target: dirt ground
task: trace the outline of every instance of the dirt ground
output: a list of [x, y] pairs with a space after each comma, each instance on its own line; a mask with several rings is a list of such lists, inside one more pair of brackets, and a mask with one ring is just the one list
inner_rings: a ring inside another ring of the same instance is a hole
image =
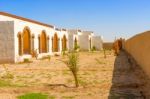
[[[63, 60], [67, 58], [66, 56], [52, 56], [50, 62], [48, 59], [42, 60], [33, 60], [33, 63], [14, 64], [10, 64], [0, 65], [0, 81], [1, 79], [0, 86], [0, 99], [16, 99], [16, 97], [25, 93], [33, 92], [38, 93], [40, 92], [44, 94], [48, 94], [50, 98], [53, 97], [53, 99], [108, 99], [109, 94], [112, 84], [112, 79], [114, 66], [115, 56], [114, 56], [112, 51], [106, 51], [107, 57], [108, 58], [104, 58], [104, 56], [103, 52], [79, 52], [79, 70], [78, 74], [79, 82], [80, 85], [79, 88], [74, 88], [74, 80], [72, 75], [68, 68], [61, 60]], [[8, 73], [12, 75], [8, 75], [8, 74]]]

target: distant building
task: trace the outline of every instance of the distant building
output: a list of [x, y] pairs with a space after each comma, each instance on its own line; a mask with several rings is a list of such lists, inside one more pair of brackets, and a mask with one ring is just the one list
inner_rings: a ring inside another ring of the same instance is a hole
[[81, 30], [73, 29], [72, 30], [68, 30], [68, 36], [69, 40], [68, 38], [69, 48], [68, 46], [69, 50], [69, 51], [73, 51], [75, 48], [75, 46], [79, 46], [79, 35], [82, 35], [82, 31]]
[[102, 50], [103, 48], [103, 41], [101, 37], [102, 36], [93, 36], [92, 39], [92, 47], [95, 47], [97, 51], [98, 50]]
[[89, 50], [94, 46], [99, 50], [102, 44], [102, 43], [100, 39], [102, 38], [94, 36], [93, 32], [88, 31], [74, 30], [61, 29], [57, 28], [54, 26], [43, 23], [29, 19], [14, 15], [3, 12], [0, 12], [0, 59], [0, 63], [12, 63], [21, 62], [25, 60], [23, 59], [29, 59], [33, 57], [33, 53], [38, 55], [37, 58], [41, 58], [46, 56], [48, 55], [52, 55], [56, 54], [60, 55], [62, 51], [73, 50], [76, 46], [80, 46], [81, 51], [82, 50]]
[[80, 50], [85, 51], [90, 51], [92, 47], [92, 39], [93, 35], [94, 35], [92, 31], [82, 31], [82, 33], [83, 34], [79, 35], [79, 42]]

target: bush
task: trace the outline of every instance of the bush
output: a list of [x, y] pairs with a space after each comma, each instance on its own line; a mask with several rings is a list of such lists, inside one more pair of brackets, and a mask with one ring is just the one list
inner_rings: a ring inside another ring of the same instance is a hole
[[96, 51], [96, 47], [94, 45], [91, 50], [92, 52], [95, 51]]
[[24, 63], [30, 63], [31, 62], [30, 59], [26, 58], [24, 59]]
[[74, 49], [75, 51], [79, 49], [81, 47], [79, 45], [75, 44]]

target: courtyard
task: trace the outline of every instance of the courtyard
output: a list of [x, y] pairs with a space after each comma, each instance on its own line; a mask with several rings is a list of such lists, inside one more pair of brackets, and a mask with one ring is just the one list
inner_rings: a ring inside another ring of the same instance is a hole
[[20, 98], [18, 97], [27, 94], [40, 94], [47, 95], [47, 98], [38, 98], [41, 99], [94, 99], [92, 98], [99, 99], [144, 99], [143, 93], [142, 93], [141, 89], [144, 83], [143, 77], [141, 75], [141, 70], [137, 67], [132, 67], [131, 63], [128, 61], [128, 57], [125, 52], [121, 51], [118, 57], [114, 56], [113, 51], [107, 50], [106, 53], [106, 58], [103, 51], [89, 52], [78, 52], [79, 58], [78, 66], [79, 68], [78, 76], [79, 86], [77, 89], [75, 86], [74, 79], [72, 73], [63, 61], [68, 59], [68, 55], [57, 56], [53, 56], [50, 58], [46, 58], [39, 60], [32, 59], [32, 60], [27, 62], [15, 64], [4, 64], [0, 65], [0, 99], [37, 99], [35, 98]]
[[107, 57], [108, 58], [104, 58], [104, 56], [103, 51], [100, 52], [79, 52], [79, 65], [78, 63], [79, 69], [78, 75], [79, 83], [79, 88], [75, 88], [74, 81], [72, 74], [68, 68], [62, 61], [62, 60], [66, 60], [67, 56], [55, 56], [50, 59], [37, 60], [33, 59], [33, 62], [29, 63], [9, 64], [0, 65], [0, 74], [1, 78], [0, 85], [0, 95], [1, 99], [15, 99], [20, 95], [27, 93], [39, 93], [46, 94], [50, 97], [52, 97], [49, 99], [94, 99], [92, 98], [99, 99], [107, 99], [108, 97], [111, 86], [115, 56], [114, 56], [112, 51], [106, 51]]

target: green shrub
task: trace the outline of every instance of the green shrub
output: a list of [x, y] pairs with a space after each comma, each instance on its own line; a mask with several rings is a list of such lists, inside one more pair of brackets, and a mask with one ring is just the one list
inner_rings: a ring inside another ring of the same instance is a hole
[[[40, 93], [29, 93], [22, 95], [17, 98], [19, 99], [48, 99], [48, 95], [47, 95]], [[53, 99], [55, 98], [50, 98]]]
[[62, 56], [65, 56], [66, 54], [66, 50], [62, 50]]
[[68, 67], [72, 73], [74, 77], [76, 87], [78, 87], [78, 85], [79, 87], [77, 74], [78, 70], [78, 64], [77, 66], [78, 62], [78, 57], [77, 53], [73, 52], [69, 55], [68, 56], [68, 61], [66, 63]]
[[30, 63], [33, 62], [29, 60], [31, 59], [25, 58], [24, 61], [24, 63]]
[[81, 48], [80, 47], [80, 46], [76, 44], [75, 43], [74, 49], [75, 51]]
[[92, 52], [95, 51], [96, 51], [96, 47], [94, 45], [91, 50]]

